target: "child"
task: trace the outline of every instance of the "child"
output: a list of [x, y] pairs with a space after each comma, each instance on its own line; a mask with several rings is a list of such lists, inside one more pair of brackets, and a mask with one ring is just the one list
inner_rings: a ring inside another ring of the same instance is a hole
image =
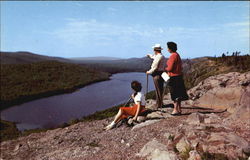
[[137, 81], [132, 81], [131, 84], [131, 88], [136, 92], [134, 93], [133, 93], [131, 97], [133, 98], [135, 104], [133, 106], [129, 107], [120, 107], [120, 108], [116, 116], [115, 117], [114, 121], [112, 121], [109, 125], [105, 127], [105, 130], [109, 130], [115, 127], [115, 126], [119, 121], [128, 117], [129, 116], [134, 116], [133, 119], [135, 121], [136, 121], [139, 114], [145, 111], [145, 105], [146, 103], [144, 94], [141, 91], [142, 88], [141, 83], [140, 83]]

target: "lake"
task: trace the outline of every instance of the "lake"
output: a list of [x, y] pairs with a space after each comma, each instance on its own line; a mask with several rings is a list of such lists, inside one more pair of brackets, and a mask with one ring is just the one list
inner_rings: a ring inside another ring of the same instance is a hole
[[[42, 128], [46, 128], [55, 127], [66, 122], [68, 122], [73, 119], [80, 118], [84, 116], [89, 115], [97, 111], [103, 110], [119, 104], [121, 104], [127, 101], [129, 97], [133, 92], [130, 86], [131, 81], [136, 80], [142, 83], [144, 94], [146, 91], [146, 74], [138, 72], [132, 72], [128, 73], [123, 73], [113, 74], [110, 78], [111, 80], [96, 83], [83, 87], [72, 93], [63, 94], [40, 99], [32, 101], [11, 107], [1, 111], [1, 119], [17, 123], [18, 129], [22, 131], [26, 129]], [[154, 90], [154, 86], [153, 81], [151, 76], [149, 76], [149, 91]]]

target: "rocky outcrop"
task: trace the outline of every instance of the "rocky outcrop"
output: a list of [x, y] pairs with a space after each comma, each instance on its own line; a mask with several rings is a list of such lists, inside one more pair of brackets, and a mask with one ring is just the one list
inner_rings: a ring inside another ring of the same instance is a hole
[[[1, 142], [1, 159], [6, 160], [10, 159], [19, 160], [65, 160], [95, 160], [134, 159], [142, 160], [146, 159], [151, 160], [182, 160], [223, 159], [221, 158], [232, 160], [240, 158], [249, 158], [250, 154], [250, 138], [249, 105], [250, 89], [246, 78], [249, 77], [249, 72], [244, 74], [232, 73], [221, 75], [211, 77], [189, 91], [192, 99], [182, 104], [182, 110], [183, 112], [181, 116], [171, 116], [172, 108], [172, 103], [166, 95], [164, 101], [165, 107], [154, 110], [145, 117], [140, 117], [139, 121], [130, 126], [123, 124], [116, 128], [108, 131], [103, 130], [104, 126], [111, 122], [113, 118], [89, 122], [81, 122], [65, 128], [60, 128], [39, 133], [35, 133], [25, 137], [21, 137], [15, 140]], [[148, 100], [147, 104], [147, 108], [154, 108], [155, 100]], [[222, 91], [228, 87], [236, 91]], [[208, 107], [206, 104], [213, 102], [215, 105]], [[221, 98], [226, 101], [229, 106], [222, 103]], [[219, 98], [214, 98], [213, 93], [221, 97]], [[220, 110], [217, 109], [227, 109], [231, 112]], [[226, 81], [226, 83], [221, 86], [220, 83]], [[206, 96], [211, 98], [206, 102]], [[205, 106], [207, 108], [203, 108], [197, 105]]]
[[[242, 101], [242, 96], [245, 94], [246, 90], [250, 85], [250, 72], [243, 73], [243, 74], [236, 72], [231, 72], [231, 73], [212, 76], [201, 82], [195, 87], [189, 90], [188, 93], [190, 95], [191, 101], [189, 101], [191, 105], [202, 107], [214, 108], [219, 109], [226, 109], [231, 113], [235, 112], [240, 104], [246, 102], [239, 102]], [[244, 103], [249, 106], [250, 103]], [[244, 97], [248, 99], [249, 99], [249, 95], [248, 97]]]

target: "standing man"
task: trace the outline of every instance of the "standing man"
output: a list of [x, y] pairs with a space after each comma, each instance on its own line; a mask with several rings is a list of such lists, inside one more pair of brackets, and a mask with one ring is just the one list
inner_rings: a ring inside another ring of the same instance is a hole
[[152, 47], [154, 51], [154, 53], [153, 55], [149, 54], [146, 56], [148, 57], [152, 59], [153, 59], [152, 65], [150, 70], [146, 72], [147, 75], [151, 74], [152, 75], [156, 91], [156, 98], [157, 104], [155, 109], [161, 108], [163, 105], [163, 93], [164, 81], [162, 77], [161, 76], [162, 73], [164, 72], [166, 63], [165, 61], [165, 57], [162, 55], [161, 51], [162, 49], [160, 44], [156, 44]]

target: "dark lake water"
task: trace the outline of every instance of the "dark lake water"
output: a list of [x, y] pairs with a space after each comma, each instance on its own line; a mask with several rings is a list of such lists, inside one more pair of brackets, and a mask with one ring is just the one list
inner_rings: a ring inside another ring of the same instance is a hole
[[[17, 122], [17, 126], [19, 130], [38, 128], [44, 128], [55, 127], [65, 122], [69, 122], [71, 119], [82, 118], [82, 117], [93, 113], [97, 111], [103, 110], [116, 105], [126, 102], [129, 97], [132, 93], [130, 86], [131, 81], [136, 80], [140, 81], [142, 83], [144, 94], [146, 91], [146, 73], [132, 72], [130, 73], [120, 73], [112, 75], [111, 80], [100, 82], [84, 87], [72, 93], [65, 94], [53, 96], [46, 98], [36, 100], [19, 105], [14, 106], [5, 110], [1, 111], [1, 119], [14, 122]], [[151, 76], [149, 76], [149, 91], [154, 89], [153, 81]]]

